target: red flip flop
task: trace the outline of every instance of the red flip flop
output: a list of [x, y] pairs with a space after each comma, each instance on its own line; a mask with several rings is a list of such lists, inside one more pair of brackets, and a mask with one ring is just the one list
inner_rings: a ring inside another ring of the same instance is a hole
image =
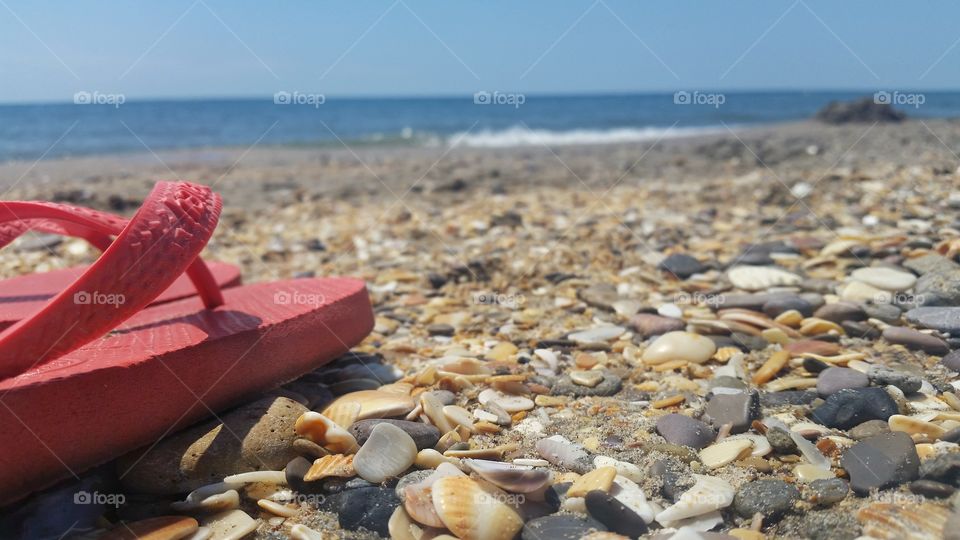
[[[25, 275], [0, 281], [0, 330], [36, 312], [46, 302], [81, 276], [87, 270], [86, 265], [66, 269]], [[113, 239], [127, 224], [127, 220], [119, 216], [86, 208], [60, 205], [75, 214], [85, 214], [89, 220], [95, 220], [100, 225], [95, 229], [82, 224], [54, 219], [15, 219], [0, 223], [0, 249], [8, 245], [18, 237], [30, 230], [51, 234], [56, 234], [84, 239], [103, 252], [109, 246]], [[236, 266], [211, 261], [207, 266], [220, 288], [232, 287], [241, 284], [240, 270]], [[196, 290], [188, 276], [179, 276], [175, 282], [154, 300], [155, 304], [162, 303], [193, 296]]]
[[[0, 503], [11, 502], [61, 479], [153, 442], [210, 414], [312, 370], [358, 344], [373, 328], [373, 313], [363, 281], [346, 278], [299, 279], [242, 286], [221, 290], [198, 255], [214, 231], [221, 209], [221, 199], [208, 188], [192, 184], [159, 182], [139, 210], [95, 263], [37, 312], [0, 332], [0, 495]], [[70, 207], [48, 203], [0, 202], [0, 222], [14, 214], [23, 219], [55, 219], [98, 230], [98, 225]], [[199, 296], [146, 307], [186, 270]]]

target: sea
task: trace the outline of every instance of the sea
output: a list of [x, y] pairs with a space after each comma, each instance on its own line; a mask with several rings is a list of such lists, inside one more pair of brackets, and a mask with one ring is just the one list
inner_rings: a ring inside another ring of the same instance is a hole
[[869, 96], [890, 103], [911, 117], [948, 118], [960, 116], [960, 92], [883, 92], [827, 91], [727, 92], [685, 91], [667, 93], [574, 95], [543, 95], [490, 91], [461, 96], [402, 98], [347, 98], [286, 91], [259, 99], [127, 100], [127, 96], [81, 92], [69, 103], [20, 104], [0, 105], [0, 161], [52, 159], [60, 157], [187, 149], [264, 146], [323, 147], [386, 145], [497, 147], [578, 145], [634, 142], [715, 132], [733, 128], [807, 119], [829, 102]]

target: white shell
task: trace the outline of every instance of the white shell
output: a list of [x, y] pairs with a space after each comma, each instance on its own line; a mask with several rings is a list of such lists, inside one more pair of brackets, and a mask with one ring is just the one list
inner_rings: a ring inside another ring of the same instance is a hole
[[621, 475], [634, 482], [642, 482], [645, 476], [642, 470], [637, 466], [631, 463], [621, 461], [605, 456], [598, 455], [594, 459], [593, 463], [596, 468], [610, 466], [616, 469], [618, 475]]
[[656, 515], [656, 521], [662, 524], [705, 514], [712, 511], [719, 510], [728, 506], [732, 503], [735, 495], [735, 490], [730, 484], [721, 478], [694, 474], [695, 484], [681, 495], [677, 502]]
[[239, 484], [250, 483], [266, 483], [286, 485], [286, 477], [284, 471], [253, 471], [251, 472], [241, 473], [225, 477], [224, 480], [225, 483]]
[[573, 341], [579, 343], [593, 343], [610, 341], [624, 334], [626, 330], [624, 327], [616, 326], [600, 326], [597, 327], [569, 334], [568, 338]]
[[776, 267], [742, 265], [730, 269], [727, 273], [728, 280], [737, 288], [750, 291], [754, 291], [766, 289], [773, 287], [795, 285], [803, 281], [800, 276]]
[[745, 439], [749, 440], [754, 444], [751, 452], [751, 456], [756, 457], [761, 457], [769, 454], [772, 452], [772, 448], [767, 438], [762, 435], [747, 433], [744, 433], [728, 437], [724, 440], [732, 440]]
[[484, 479], [504, 490], [515, 493], [529, 493], [540, 489], [549, 481], [551, 474], [549, 470], [515, 465], [495, 461], [476, 459], [462, 459], [464, 464]]
[[442, 410], [445, 417], [455, 424], [462, 426], [470, 431], [474, 431], [474, 424], [471, 413], [464, 408], [454, 405], [446, 405]]
[[752, 449], [753, 445], [753, 441], [749, 439], [736, 439], [728, 438], [707, 447], [700, 451], [699, 456], [702, 463], [706, 466], [712, 469], [721, 467], [739, 459]]
[[482, 391], [478, 396], [478, 401], [483, 405], [493, 402], [503, 408], [506, 412], [511, 413], [530, 410], [534, 408], [534, 402], [527, 397], [507, 394], [491, 388]]
[[323, 534], [302, 524], [294, 524], [291, 528], [290, 533], [290, 537], [294, 540], [324, 540]]
[[397, 476], [411, 466], [414, 462], [418, 452], [415, 442], [406, 432], [392, 424], [386, 423], [380, 423], [375, 425], [367, 440], [357, 453], [353, 462], [354, 467], [360, 477], [372, 483], [380, 483], [390, 478]]
[[656, 514], [655, 510], [646, 500], [645, 494], [638, 484], [625, 477], [619, 475], [614, 478], [614, 484], [611, 486], [610, 495], [633, 511], [644, 520], [644, 522], [649, 524], [653, 521]]

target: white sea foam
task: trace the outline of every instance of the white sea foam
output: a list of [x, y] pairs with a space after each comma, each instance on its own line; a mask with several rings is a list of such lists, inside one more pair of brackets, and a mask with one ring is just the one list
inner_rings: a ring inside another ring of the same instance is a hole
[[576, 145], [609, 144], [684, 137], [723, 132], [722, 127], [659, 127], [596, 129], [577, 129], [565, 131], [558, 131], [539, 129], [530, 129], [520, 126], [514, 126], [503, 130], [486, 130], [474, 132], [460, 132], [447, 138], [447, 143], [453, 146], [484, 147], [494, 147]]

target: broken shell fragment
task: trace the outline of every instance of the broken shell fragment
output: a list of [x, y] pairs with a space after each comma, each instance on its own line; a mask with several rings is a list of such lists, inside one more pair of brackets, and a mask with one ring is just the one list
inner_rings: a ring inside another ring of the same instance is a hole
[[656, 515], [656, 521], [663, 525], [682, 519], [698, 516], [727, 507], [733, 502], [735, 490], [728, 482], [720, 478], [694, 474], [695, 483], [690, 489], [683, 493], [675, 504], [665, 509]]
[[380, 423], [375, 426], [366, 442], [356, 454], [353, 460], [353, 466], [359, 476], [372, 483], [380, 483], [390, 478], [397, 476], [411, 466], [414, 462], [418, 452], [415, 442], [406, 432], [392, 424], [386, 423]]
[[300, 416], [295, 423], [295, 429], [296, 433], [321, 446], [335, 453], [342, 454], [351, 454], [356, 452], [359, 447], [356, 440], [352, 434], [329, 418], [321, 414], [310, 411]]

